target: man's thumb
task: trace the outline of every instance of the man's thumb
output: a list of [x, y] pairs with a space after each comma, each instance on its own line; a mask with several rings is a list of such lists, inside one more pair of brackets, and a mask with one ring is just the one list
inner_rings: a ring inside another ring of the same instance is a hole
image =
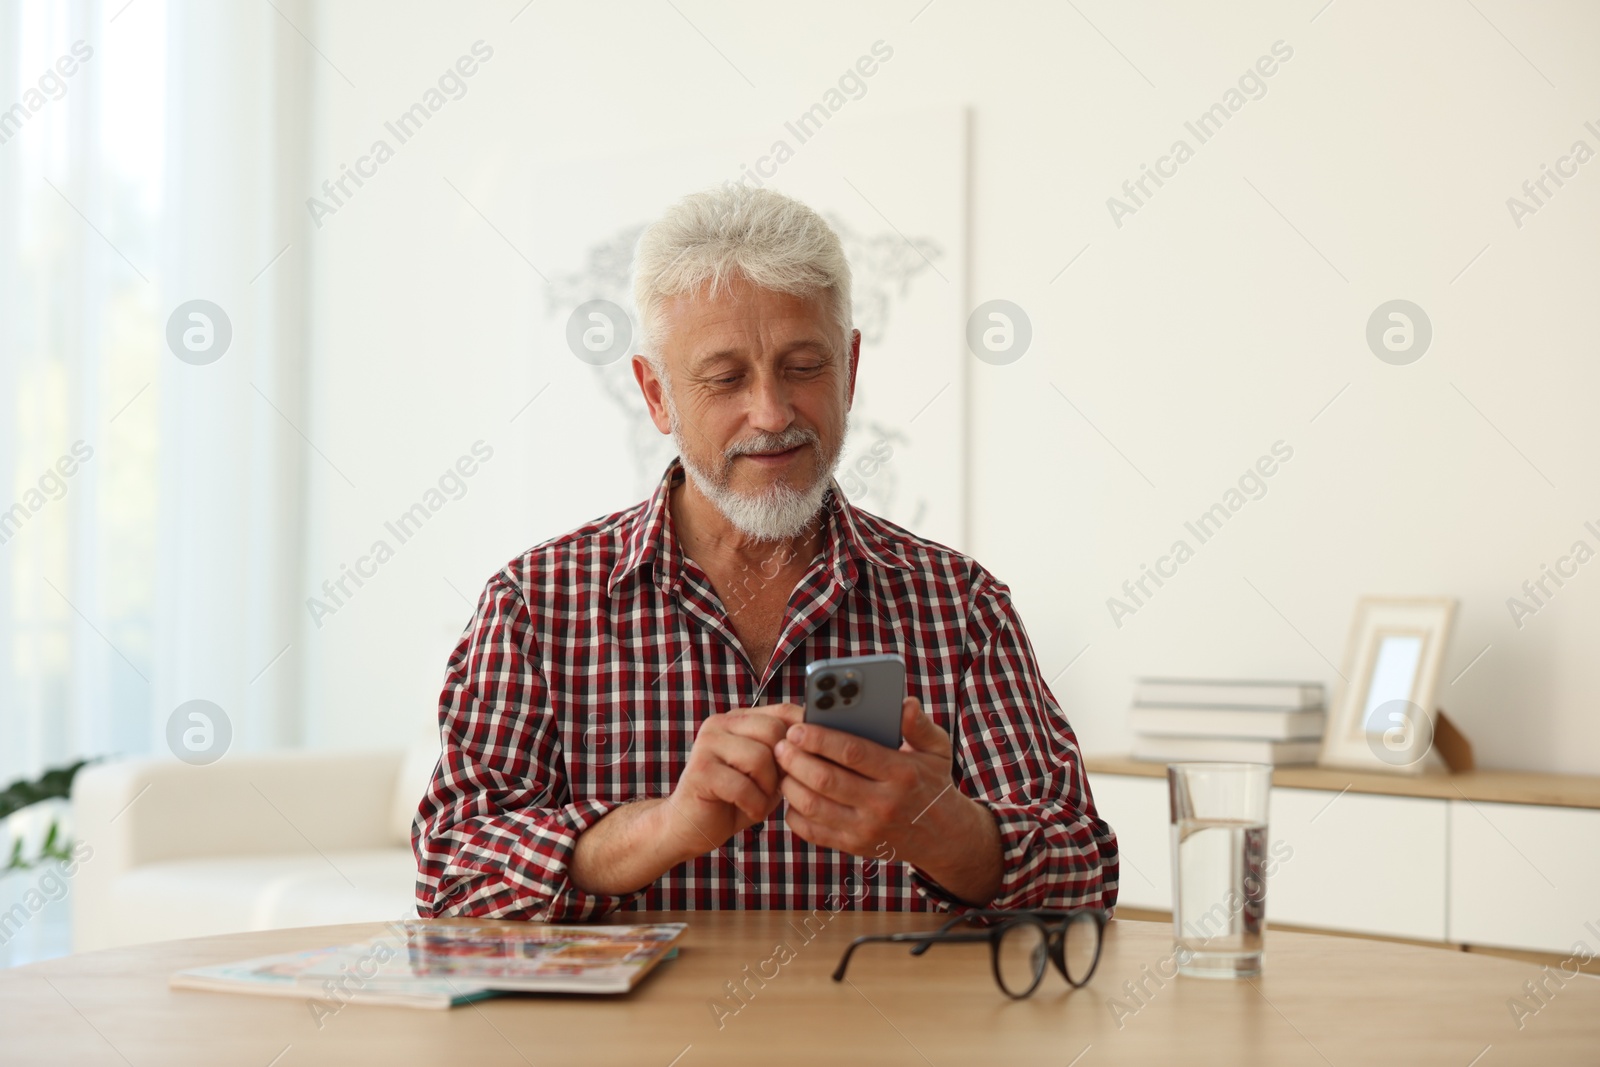
[[904, 745], [915, 751], [939, 751], [949, 748], [949, 737], [924, 711], [918, 698], [906, 697], [903, 702], [901, 731]]

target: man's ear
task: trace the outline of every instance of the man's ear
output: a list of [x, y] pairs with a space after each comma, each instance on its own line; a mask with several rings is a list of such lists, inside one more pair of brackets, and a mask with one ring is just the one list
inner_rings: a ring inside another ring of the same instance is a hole
[[647, 358], [640, 354], [635, 354], [632, 358], [632, 369], [648, 408], [651, 419], [661, 433], [667, 435], [671, 433], [671, 425], [667, 410], [664, 384]]
[[847, 404], [847, 411], [853, 406], [853, 401], [860, 350], [861, 334], [858, 329], [853, 329], [851, 333], [849, 361]]

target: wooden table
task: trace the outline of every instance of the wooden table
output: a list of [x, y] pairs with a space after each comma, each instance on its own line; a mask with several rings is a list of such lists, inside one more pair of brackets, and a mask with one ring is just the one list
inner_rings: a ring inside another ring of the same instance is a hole
[[[1103, 1064], [1438, 1064], [1450, 1067], [1600, 1063], [1600, 978], [1548, 981], [1544, 1007], [1516, 1022], [1507, 1004], [1542, 974], [1533, 964], [1392, 943], [1269, 930], [1265, 974], [1255, 981], [1160, 978], [1172, 958], [1169, 925], [1121, 920], [1110, 923], [1101, 967], [1088, 987], [1073, 993], [1052, 969], [1033, 999], [1011, 1002], [993, 986], [986, 945], [941, 945], [917, 959], [900, 946], [870, 945], [858, 950], [844, 984], [828, 979], [846, 943], [862, 932], [932, 928], [930, 915], [822, 913], [803, 931], [804, 913], [723, 912], [653, 915], [650, 920], [690, 922], [682, 952], [626, 997], [521, 997], [493, 1000], [444, 1012], [352, 1005], [321, 1021], [299, 1000], [169, 990], [166, 977], [178, 969], [379, 936], [379, 925], [323, 927], [212, 937], [104, 951], [0, 971], [0, 1063], [155, 1065], [449, 1064], [471, 1067], [605, 1063], [689, 1067], [713, 1063], [855, 1065], [991, 1064], [1098, 1067]], [[761, 987], [751, 978], [743, 1006], [729, 998], [727, 984], [777, 970]], [[786, 964], [775, 959], [780, 941], [794, 952]]]

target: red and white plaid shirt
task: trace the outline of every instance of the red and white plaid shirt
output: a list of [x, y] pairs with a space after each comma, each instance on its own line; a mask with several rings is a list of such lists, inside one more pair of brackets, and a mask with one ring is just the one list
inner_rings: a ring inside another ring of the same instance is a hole
[[592, 894], [572, 885], [566, 870], [579, 834], [626, 801], [669, 795], [685, 766], [700, 723], [732, 708], [804, 700], [804, 667], [815, 659], [894, 652], [905, 658], [907, 690], [953, 739], [955, 786], [994, 813], [1004, 850], [1003, 887], [988, 907], [1114, 906], [1119, 879], [1114, 831], [1097, 816], [1074, 733], [1043, 679], [1006, 587], [971, 559], [851, 506], [835, 481], [824, 503], [824, 546], [791, 596], [775, 654], [763, 677], [748, 663], [708, 577], [679, 547], [668, 504], [669, 488], [685, 477], [675, 458], [650, 499], [529, 550], [493, 577], [450, 660], [440, 702], [442, 756], [413, 827], [419, 914], [558, 920], [590, 918], [617, 909], [947, 910], [966, 906], [910, 865], [815, 846], [789, 831], [781, 805], [769, 818], [629, 895]]

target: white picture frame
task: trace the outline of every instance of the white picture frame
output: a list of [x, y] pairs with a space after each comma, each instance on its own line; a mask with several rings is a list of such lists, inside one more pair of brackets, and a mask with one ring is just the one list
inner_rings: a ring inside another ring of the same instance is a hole
[[1415, 775], [1437, 767], [1442, 761], [1432, 748], [1436, 713], [1435, 697], [1457, 603], [1452, 598], [1412, 598], [1364, 597], [1358, 601], [1344, 659], [1344, 678], [1330, 712], [1318, 763], [1323, 766]]

